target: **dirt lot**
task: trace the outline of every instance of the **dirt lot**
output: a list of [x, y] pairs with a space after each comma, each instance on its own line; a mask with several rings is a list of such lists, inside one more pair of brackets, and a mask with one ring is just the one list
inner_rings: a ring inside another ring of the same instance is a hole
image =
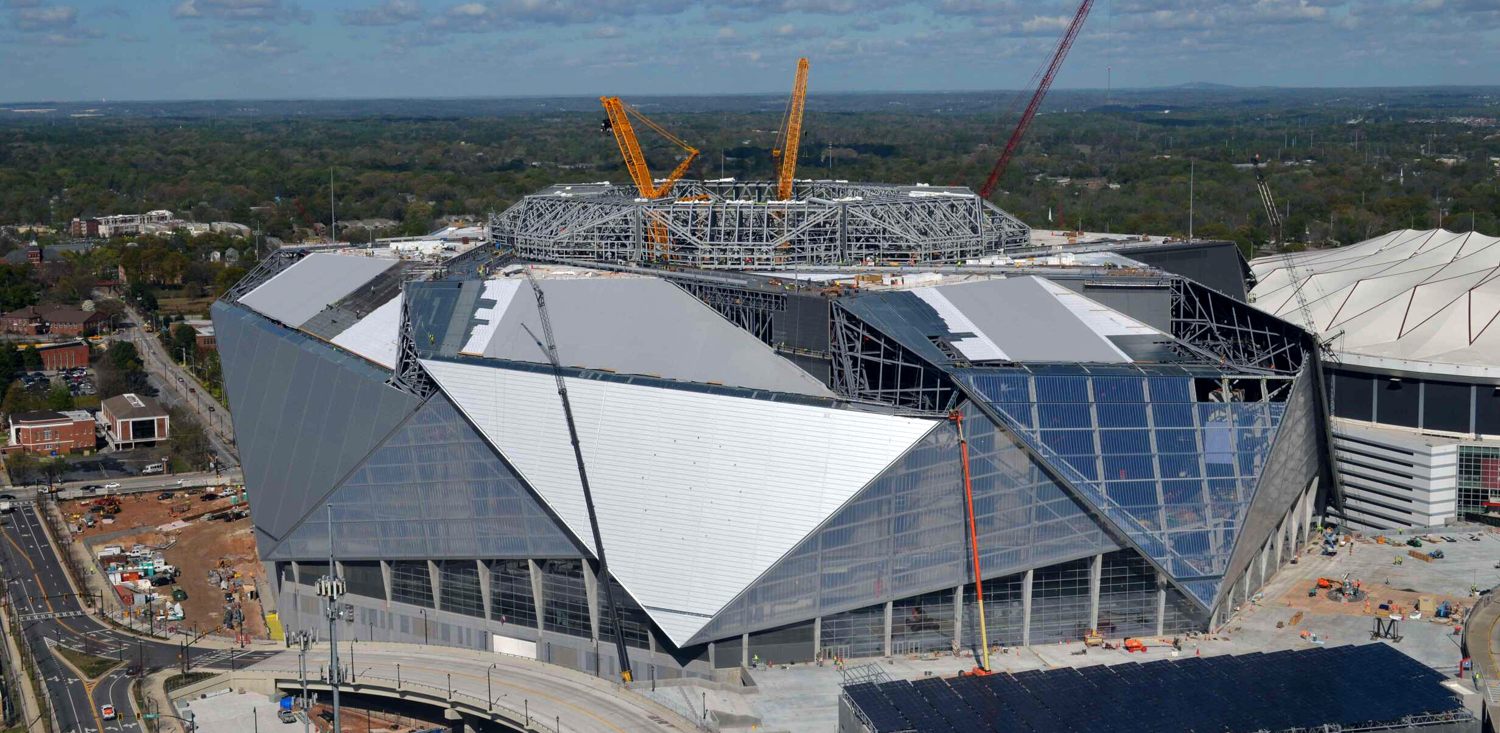
[[[99, 523], [82, 531], [82, 538], [92, 543], [94, 555], [102, 545], [118, 545], [128, 548], [136, 543], [165, 549], [162, 555], [182, 572], [176, 584], [189, 595], [182, 603], [185, 618], [177, 625], [228, 635], [233, 633], [221, 626], [225, 605], [224, 590], [209, 582], [209, 571], [224, 568], [232, 569], [246, 588], [254, 588], [262, 573], [256, 554], [249, 518], [207, 521], [205, 515], [230, 508], [232, 503], [226, 498], [203, 502], [200, 494], [179, 491], [169, 500], [159, 500], [156, 493], [120, 496], [121, 511], [110, 524]], [[266, 638], [267, 634], [259, 603], [242, 593], [237, 598], [243, 610], [245, 632], [253, 638]], [[64, 503], [65, 515], [84, 512], [86, 501]]]

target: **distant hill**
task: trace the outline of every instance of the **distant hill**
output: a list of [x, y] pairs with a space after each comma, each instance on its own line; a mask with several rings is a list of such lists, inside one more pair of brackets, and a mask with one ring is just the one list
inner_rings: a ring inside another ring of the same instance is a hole
[[1231, 90], [1241, 88], [1235, 85], [1200, 81], [1196, 81], [1163, 88], [1169, 89], [1190, 90]]

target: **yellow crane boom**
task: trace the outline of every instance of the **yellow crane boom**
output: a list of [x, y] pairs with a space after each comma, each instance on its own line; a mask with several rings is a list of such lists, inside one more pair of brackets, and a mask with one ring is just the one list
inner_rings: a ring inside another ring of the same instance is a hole
[[[698, 150], [616, 97], [601, 97], [601, 102], [608, 116], [602, 128], [613, 133], [629, 173], [642, 197], [654, 199], [667, 195], [686, 173], [699, 154]], [[657, 185], [648, 167], [633, 126], [632, 119], [645, 125], [685, 151], [687, 155], [661, 184]]]
[[773, 158], [779, 158], [777, 181], [777, 195], [779, 200], [786, 200], [791, 197], [801, 137], [806, 88], [809, 65], [808, 59], [804, 57], [798, 60], [793, 89], [786, 115], [782, 125], [777, 147], [772, 150]]

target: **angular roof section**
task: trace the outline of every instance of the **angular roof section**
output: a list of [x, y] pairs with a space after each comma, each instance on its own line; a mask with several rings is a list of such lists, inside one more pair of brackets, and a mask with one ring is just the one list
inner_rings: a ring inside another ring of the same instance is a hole
[[[601, 277], [537, 280], [546, 298], [560, 359], [565, 366], [699, 383], [829, 398], [835, 396], [823, 383], [677, 286], [655, 277]], [[418, 347], [441, 356], [468, 356], [543, 364], [547, 362], [535, 338], [543, 337], [534, 295], [524, 278], [513, 278], [463, 283], [421, 283], [409, 288]]]
[[338, 301], [398, 263], [395, 259], [327, 253], [314, 253], [298, 261], [240, 298], [241, 304], [265, 316], [294, 328], [299, 327], [328, 306]]
[[936, 364], [998, 362], [1129, 363], [1150, 344], [1171, 340], [1170, 335], [1055, 283], [1032, 275], [895, 291], [878, 292], [841, 300], [840, 304], [856, 316], [892, 335], [906, 346]]
[[399, 293], [394, 298], [384, 303], [333, 338], [332, 343], [382, 366], [394, 369], [397, 359], [401, 312], [404, 296]]
[[116, 419], [133, 419], [162, 416], [168, 415], [167, 411], [152, 397], [127, 393], [105, 399], [101, 403], [101, 409]]
[[1251, 302], [1261, 309], [1333, 339], [1334, 349], [1353, 358], [1344, 361], [1391, 359], [1446, 365], [1457, 371], [1492, 371], [1500, 359], [1500, 237], [1436, 230], [1401, 230], [1345, 247], [1258, 258], [1250, 264], [1259, 282], [1251, 292]]
[[[566, 380], [612, 573], [673, 640], [681, 646], [727, 603], [929, 431], [936, 421], [868, 412], [582, 378]], [[589, 523], [554, 378], [549, 372], [423, 359], [422, 366], [572, 532], [591, 548]]]

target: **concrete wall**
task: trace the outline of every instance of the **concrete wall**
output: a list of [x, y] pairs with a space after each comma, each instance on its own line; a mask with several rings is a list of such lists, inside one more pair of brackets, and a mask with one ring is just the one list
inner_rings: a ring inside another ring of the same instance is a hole
[[1334, 420], [1334, 463], [1345, 490], [1346, 520], [1353, 528], [1382, 530], [1387, 529], [1441, 526], [1453, 520], [1457, 513], [1457, 483], [1458, 441], [1425, 436], [1411, 430], [1378, 428]]

